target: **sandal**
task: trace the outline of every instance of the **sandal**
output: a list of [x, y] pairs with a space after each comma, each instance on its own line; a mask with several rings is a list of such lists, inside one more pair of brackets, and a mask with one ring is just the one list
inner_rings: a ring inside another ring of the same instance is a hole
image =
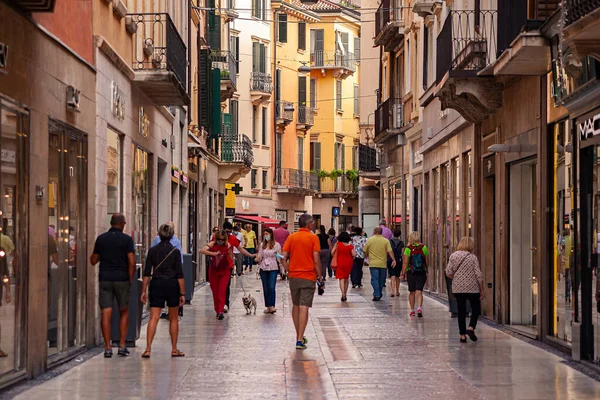
[[150, 358], [150, 351], [146, 350], [142, 355], [141, 357], [144, 358]]
[[184, 353], [179, 350], [176, 350], [176, 352], [172, 352], [172, 357], [184, 357], [185, 355]]
[[277, 309], [273, 308], [270, 312], [270, 314], [275, 314], [277, 311]]

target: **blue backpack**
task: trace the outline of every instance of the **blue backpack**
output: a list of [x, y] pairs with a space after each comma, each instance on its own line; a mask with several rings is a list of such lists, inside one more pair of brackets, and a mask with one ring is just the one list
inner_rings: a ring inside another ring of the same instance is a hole
[[420, 244], [418, 245], [409, 245], [408, 247], [411, 253], [410, 258], [409, 269], [411, 273], [420, 272], [427, 272], [427, 267], [423, 250], [424, 244]]

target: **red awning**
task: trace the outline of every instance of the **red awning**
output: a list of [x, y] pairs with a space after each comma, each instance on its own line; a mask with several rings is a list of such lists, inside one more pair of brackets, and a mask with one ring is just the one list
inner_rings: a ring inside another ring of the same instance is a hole
[[237, 215], [234, 217], [234, 221], [238, 221], [251, 223], [255, 223], [264, 224], [267, 228], [278, 227], [279, 225], [279, 221], [277, 220], [273, 220], [271, 219], [258, 216], [241, 215]]

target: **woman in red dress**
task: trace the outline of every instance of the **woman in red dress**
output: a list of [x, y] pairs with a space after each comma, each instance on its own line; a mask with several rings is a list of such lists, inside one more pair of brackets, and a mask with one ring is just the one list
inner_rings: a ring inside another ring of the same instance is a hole
[[350, 244], [351, 240], [350, 236], [347, 232], [343, 232], [338, 236], [338, 240], [332, 251], [332, 255], [337, 257], [336, 277], [339, 281], [342, 294], [341, 301], [343, 302], [347, 301], [347, 294], [349, 283], [349, 278], [356, 255], [352, 244]]

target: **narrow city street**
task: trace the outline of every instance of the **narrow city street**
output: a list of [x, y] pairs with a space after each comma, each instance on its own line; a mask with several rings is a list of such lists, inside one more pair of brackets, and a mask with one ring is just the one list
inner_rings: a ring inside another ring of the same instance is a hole
[[[55, 378], [21, 394], [18, 399], [201, 399], [344, 399], [348, 398], [399, 399], [600, 399], [600, 383], [562, 363], [560, 358], [483, 324], [478, 327], [479, 342], [459, 344], [455, 319], [450, 318], [445, 305], [425, 298], [424, 319], [408, 318], [407, 287], [401, 287], [401, 298], [384, 297], [384, 302], [371, 302], [371, 290], [366, 269], [363, 289], [350, 289], [347, 303], [341, 303], [337, 281], [330, 279], [324, 296], [316, 298], [307, 330], [308, 350], [294, 350], [294, 330], [290, 314], [291, 307], [287, 281], [277, 281], [277, 314], [263, 315], [262, 287], [254, 274], [236, 278], [231, 310], [224, 321], [214, 319], [210, 287], [206, 286], [197, 291], [191, 306], [187, 306], [181, 326], [180, 347], [187, 356], [179, 359], [171, 359], [167, 321], [161, 321], [150, 360], [141, 360], [145, 342], [145, 326], [137, 347], [128, 358], [105, 359], [99, 355]], [[244, 290], [256, 297], [258, 307], [256, 315], [246, 315], [241, 300]]]

